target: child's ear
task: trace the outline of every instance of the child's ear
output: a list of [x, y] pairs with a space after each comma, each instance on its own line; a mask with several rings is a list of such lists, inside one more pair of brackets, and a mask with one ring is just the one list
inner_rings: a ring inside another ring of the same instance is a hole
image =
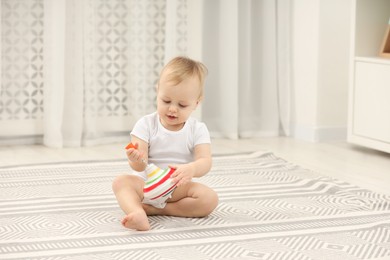
[[196, 103], [196, 107], [201, 103], [202, 99], [202, 97], [199, 97], [199, 98]]

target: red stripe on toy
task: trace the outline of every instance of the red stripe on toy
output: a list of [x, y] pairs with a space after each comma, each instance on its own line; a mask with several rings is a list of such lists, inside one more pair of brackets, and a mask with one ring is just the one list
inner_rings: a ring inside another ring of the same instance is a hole
[[175, 187], [176, 189], [176, 184], [175, 184], [166, 191], [164, 193], [157, 196], [153, 198], [150, 199], [153, 200], [154, 200], [166, 195], [166, 194], [171, 192]]
[[170, 178], [170, 177], [175, 170], [176, 169], [170, 168], [170, 170], [167, 175], [162, 178], [158, 183], [154, 183], [156, 184], [149, 186], [151, 187], [144, 188], [144, 193], [148, 192], [154, 189], [163, 183]]

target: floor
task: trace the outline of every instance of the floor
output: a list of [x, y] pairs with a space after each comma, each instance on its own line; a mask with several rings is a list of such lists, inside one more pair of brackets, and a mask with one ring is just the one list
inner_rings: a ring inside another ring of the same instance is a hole
[[[259, 151], [270, 151], [286, 160], [328, 176], [332, 177], [381, 193], [390, 195], [390, 154], [377, 151], [362, 147], [352, 145], [345, 142], [325, 142], [317, 143], [307, 142], [286, 137], [279, 137], [277, 138], [267, 138], [235, 140], [215, 139], [212, 141], [213, 155], [224, 154]], [[39, 145], [19, 146], [4, 146], [0, 147], [0, 167], [13, 165], [43, 163], [65, 161], [96, 160], [119, 159], [124, 157], [124, 144], [117, 144], [103, 145], [91, 147], [56, 149]]]

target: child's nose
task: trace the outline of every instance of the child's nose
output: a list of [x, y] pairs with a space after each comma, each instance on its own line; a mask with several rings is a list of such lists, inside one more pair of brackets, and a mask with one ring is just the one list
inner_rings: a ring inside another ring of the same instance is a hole
[[169, 107], [169, 111], [172, 112], [176, 112], [177, 111], [177, 107], [174, 105], [172, 103]]

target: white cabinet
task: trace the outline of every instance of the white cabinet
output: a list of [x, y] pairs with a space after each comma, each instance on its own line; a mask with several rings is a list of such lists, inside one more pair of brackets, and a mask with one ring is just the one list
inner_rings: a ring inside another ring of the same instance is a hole
[[355, 144], [361, 145], [390, 153], [390, 59], [379, 57], [381, 44], [387, 27], [390, 16], [390, 0], [355, 0], [353, 6], [351, 44], [349, 107], [348, 141]]
[[390, 64], [381, 64], [363, 61], [355, 61], [355, 67], [354, 108], [354, 117], [353, 124], [354, 134], [364, 137], [377, 140], [381, 140], [390, 144]]

